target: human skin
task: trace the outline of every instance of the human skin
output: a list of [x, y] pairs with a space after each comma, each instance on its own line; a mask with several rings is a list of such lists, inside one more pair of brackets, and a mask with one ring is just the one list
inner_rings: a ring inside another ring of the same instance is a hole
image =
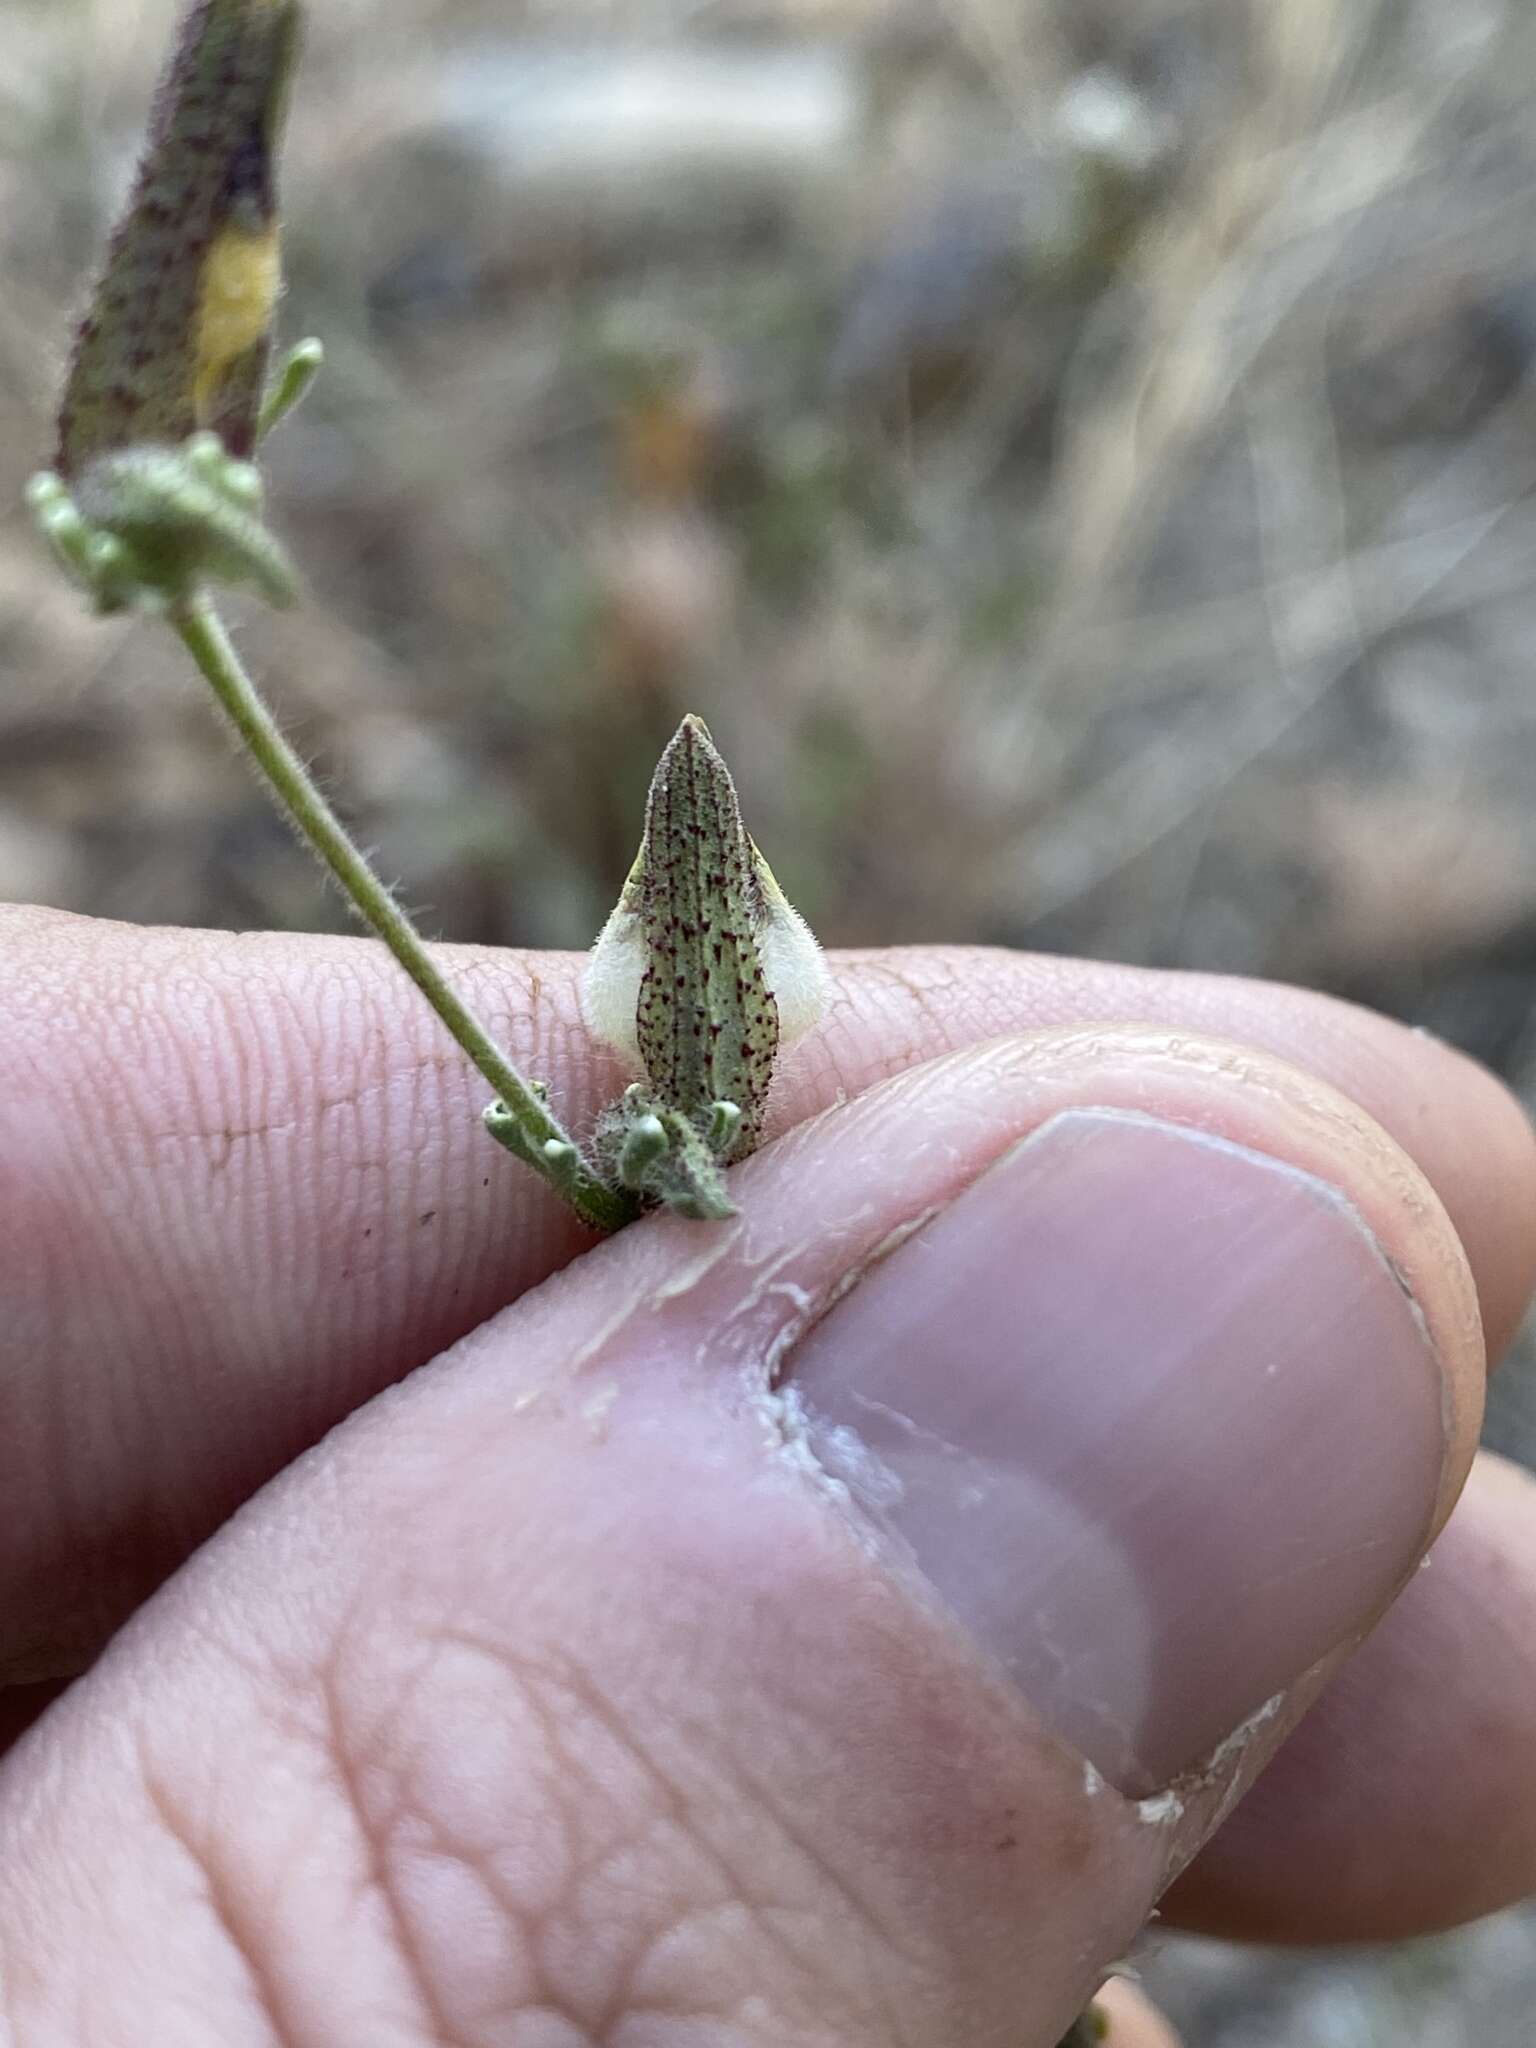
[[[1407, 1933], [1491, 1909], [1536, 1887], [1536, 1509], [1530, 1480], [1474, 1452], [1485, 1358], [1506, 1344], [1533, 1282], [1536, 1150], [1521, 1112], [1486, 1074], [1438, 1044], [1328, 999], [1256, 984], [942, 948], [841, 957], [833, 1011], [780, 1077], [772, 1142], [733, 1176], [742, 1216], [717, 1227], [658, 1216], [599, 1247], [477, 1130], [480, 1085], [376, 948], [361, 941], [147, 931], [17, 909], [0, 913], [0, 1351], [6, 1388], [0, 1634], [15, 1742], [0, 1765], [0, 1994], [14, 2044], [414, 2043], [1047, 2048], [1161, 1895], [1170, 1919], [1284, 1940]], [[447, 964], [577, 1125], [620, 1083], [580, 1029], [573, 960], [444, 949]], [[895, 1417], [896, 1507], [862, 1496], [848, 1437]], [[1168, 2039], [1135, 1994], [1116, 1990], [1115, 2048]], [[1273, 1754], [1273, 1767], [1208, 1849], [1201, 1845]]]

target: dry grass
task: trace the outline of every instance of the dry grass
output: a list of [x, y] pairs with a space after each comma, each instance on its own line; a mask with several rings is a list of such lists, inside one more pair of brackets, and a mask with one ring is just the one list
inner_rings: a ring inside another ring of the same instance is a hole
[[[1507, 231], [1526, 165], [1480, 181], [1458, 158], [1509, 121], [1510, 59], [1530, 42], [1512, 5], [1407, 29], [1390, 6], [1004, 8], [972, 0], [929, 18], [838, 0], [796, 7], [505, 8], [351, 2], [320, 11], [290, 151], [291, 321], [326, 334], [334, 367], [274, 458], [276, 496], [317, 596], [294, 621], [251, 620], [247, 642], [342, 795], [443, 930], [515, 941], [581, 943], [623, 869], [648, 760], [681, 707], [702, 708], [736, 760], [760, 834], [830, 938], [1020, 937], [1337, 979], [1371, 982], [1373, 932], [1347, 929], [1352, 869], [1314, 955], [1299, 928], [1336, 884], [1313, 843], [1311, 787], [1372, 786], [1388, 764], [1361, 730], [1382, 646], [1478, 627], [1481, 606], [1519, 606], [1531, 411], [1520, 390], [1459, 433], [1412, 417], [1438, 372], [1476, 388], [1526, 342], [1477, 332], [1525, 281]], [[13, 518], [0, 532], [4, 652], [0, 832], [21, 878], [69, 903], [145, 918], [333, 923], [316, 883], [226, 767], [152, 635], [77, 624]], [[125, 171], [170, 4], [23, 6], [13, 147], [2, 162], [8, 291], [0, 324], [0, 492], [7, 503], [41, 448], [68, 306]], [[640, 197], [604, 182], [600, 136], [553, 178], [521, 166], [516, 94], [499, 129], [470, 82], [474, 62], [516, 63], [552, 36], [599, 53], [701, 46], [744, 64], [768, 44], [840, 81], [851, 109], [824, 162]], [[1057, 131], [1063, 90], [1092, 63], [1141, 79], [1160, 153], [1144, 176], [1074, 158]], [[1445, 839], [1447, 791], [1478, 784], [1485, 749], [1507, 771], [1529, 715], [1504, 658], [1480, 669], [1481, 713], [1433, 763], [1431, 837]], [[1271, 882], [1247, 905], [1214, 873], [1251, 837], [1268, 849]], [[1377, 422], [1349, 391], [1350, 357], [1365, 392], [1400, 377], [1402, 419]], [[1425, 976], [1491, 922], [1474, 903], [1466, 931], [1426, 930]], [[1512, 831], [1532, 792], [1514, 777]]]

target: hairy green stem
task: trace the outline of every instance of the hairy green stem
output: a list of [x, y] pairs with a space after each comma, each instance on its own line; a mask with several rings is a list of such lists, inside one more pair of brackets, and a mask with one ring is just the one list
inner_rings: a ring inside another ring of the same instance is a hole
[[509, 1147], [545, 1177], [592, 1227], [611, 1232], [632, 1219], [636, 1205], [596, 1178], [544, 1101], [441, 974], [413, 925], [376, 877], [258, 695], [213, 605], [200, 593], [173, 605], [167, 615], [296, 830], [322, 861], [358, 915], [386, 945], [498, 1097], [518, 1141]]

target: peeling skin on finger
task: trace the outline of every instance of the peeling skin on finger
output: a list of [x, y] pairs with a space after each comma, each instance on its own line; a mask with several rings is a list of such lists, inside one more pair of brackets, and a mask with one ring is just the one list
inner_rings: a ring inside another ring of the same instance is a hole
[[1175, 1824], [1184, 1817], [1185, 1801], [1176, 1791], [1168, 1790], [1157, 1795], [1136, 1802], [1135, 1807], [1137, 1818], [1146, 1825], [1160, 1827]]
[[1264, 1702], [1262, 1706], [1217, 1746], [1206, 1765], [1189, 1775], [1180, 1785], [1134, 1803], [1136, 1816], [1143, 1824], [1154, 1827], [1176, 1826], [1185, 1816], [1192, 1798], [1199, 1793], [1216, 1793], [1223, 1801], [1206, 1830], [1211, 1833], [1225, 1818], [1235, 1797], [1233, 1787], [1242, 1782], [1241, 1771], [1244, 1758], [1262, 1732], [1282, 1713], [1287, 1695], [1279, 1692]]
[[1178, 1811], [1159, 1812], [1157, 1801], [1139, 1802], [1134, 1810], [1143, 1823], [1165, 1831], [1167, 1861], [1159, 1895], [1169, 1887], [1229, 1817], [1278, 1750], [1354, 1650], [1353, 1642], [1331, 1652], [1286, 1691], [1272, 1697], [1218, 1745], [1204, 1764], [1167, 1789], [1178, 1800]]

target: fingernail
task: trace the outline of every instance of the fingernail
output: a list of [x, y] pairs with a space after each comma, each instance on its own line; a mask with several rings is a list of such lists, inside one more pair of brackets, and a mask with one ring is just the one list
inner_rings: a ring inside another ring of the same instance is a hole
[[1090, 1109], [1063, 1113], [1036, 1131], [870, 1273], [804, 1340], [789, 1370], [817, 1456], [847, 1482], [992, 1660], [1002, 1664], [1038, 1712], [1120, 1789], [1141, 1797], [1203, 1761], [1227, 1735], [1368, 1619], [1423, 1551], [1444, 1452], [1440, 1374], [1420, 1315], [1362, 1216], [1338, 1190], [1299, 1169], [1220, 1138], [1125, 1111]]

